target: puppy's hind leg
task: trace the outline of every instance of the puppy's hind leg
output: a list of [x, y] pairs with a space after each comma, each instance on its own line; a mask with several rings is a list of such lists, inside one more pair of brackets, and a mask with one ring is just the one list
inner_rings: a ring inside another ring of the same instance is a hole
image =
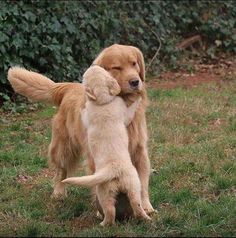
[[115, 207], [115, 199], [116, 193], [110, 190], [109, 187], [108, 187], [103, 184], [104, 185], [98, 185], [97, 188], [97, 193], [99, 202], [102, 208], [104, 214], [104, 218], [102, 222], [99, 224], [102, 226], [112, 225], [115, 224], [115, 218], [116, 214]]

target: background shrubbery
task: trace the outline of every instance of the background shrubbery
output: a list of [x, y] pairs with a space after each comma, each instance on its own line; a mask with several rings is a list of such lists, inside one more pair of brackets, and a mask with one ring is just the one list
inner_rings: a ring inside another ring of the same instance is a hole
[[0, 93], [6, 93], [10, 88], [6, 77], [8, 68], [13, 65], [20, 65], [47, 75], [55, 81], [69, 81], [78, 80], [84, 71], [103, 48], [114, 43], [129, 44], [139, 47], [143, 52], [147, 63], [153, 57], [159, 46], [156, 34], [160, 37], [162, 44], [158, 57], [152, 65], [153, 72], [163, 65], [178, 66], [177, 61], [182, 53], [177, 49], [176, 45], [186, 38], [197, 34], [201, 34], [204, 44], [205, 56], [213, 57], [219, 51], [236, 53], [236, 5], [235, 1], [175, 1], [171, 0], [161, 1], [37, 1], [15, 1], [0, 1]]

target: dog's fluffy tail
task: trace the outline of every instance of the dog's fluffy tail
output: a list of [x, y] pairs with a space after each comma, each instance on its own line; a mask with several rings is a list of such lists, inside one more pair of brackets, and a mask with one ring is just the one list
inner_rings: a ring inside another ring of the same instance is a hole
[[24, 96], [33, 101], [37, 101], [49, 103], [56, 105], [60, 105], [61, 102], [64, 95], [72, 85], [74, 83], [56, 83], [41, 74], [35, 72], [29, 71], [23, 68], [19, 67], [13, 67], [8, 70], [8, 78], [14, 90], [18, 93]]
[[98, 172], [92, 175], [79, 177], [74, 177], [68, 178], [62, 181], [64, 183], [72, 184], [77, 185], [88, 187], [92, 187], [100, 184], [103, 183], [110, 181], [115, 178], [115, 174], [114, 174], [109, 166], [106, 167], [102, 169]]

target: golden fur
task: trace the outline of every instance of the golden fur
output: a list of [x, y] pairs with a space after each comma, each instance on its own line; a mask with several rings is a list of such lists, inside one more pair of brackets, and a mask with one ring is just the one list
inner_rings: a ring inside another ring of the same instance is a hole
[[141, 184], [136, 170], [131, 161], [128, 149], [128, 135], [126, 127], [133, 120], [135, 112], [138, 106], [139, 100], [137, 100], [128, 107], [122, 98], [116, 95], [120, 93], [120, 88], [116, 80], [104, 69], [99, 66], [92, 66], [84, 73], [83, 82], [88, 93], [88, 100], [86, 101], [85, 108], [81, 113], [83, 124], [87, 130], [88, 140], [88, 147], [94, 159], [95, 167], [95, 174], [88, 176], [67, 178], [61, 182], [91, 187], [96, 186], [96, 194], [104, 214], [104, 220], [99, 224], [103, 225], [110, 225], [115, 223], [115, 205], [117, 193], [121, 191], [127, 194], [136, 217], [150, 220], [150, 217], [146, 214], [141, 205]]
[[[64, 196], [66, 193], [65, 186], [61, 181], [70, 175], [74, 168], [82, 153], [86, 154], [89, 169], [91, 174], [95, 171], [93, 158], [90, 154], [87, 148], [86, 137], [86, 132], [81, 121], [80, 114], [85, 104], [85, 94], [84, 85], [77, 83], [55, 83], [43, 75], [13, 66], [8, 72], [8, 78], [15, 91], [27, 97], [32, 100], [47, 102], [59, 106], [58, 111], [54, 117], [52, 123], [52, 139], [49, 148], [50, 161], [54, 164], [57, 172], [54, 181], [53, 197]], [[121, 88], [120, 96], [124, 99], [128, 106], [133, 102], [141, 95], [142, 101], [138, 109], [132, 122], [128, 127], [129, 143], [129, 150], [132, 162], [136, 168], [141, 182], [141, 196], [143, 208], [149, 213], [154, 211], [149, 200], [148, 188], [150, 171], [150, 163], [147, 150], [147, 130], [145, 112], [147, 104], [147, 100], [145, 86], [145, 68], [143, 56], [140, 50], [137, 47], [116, 44], [104, 49], [98, 56], [93, 63], [102, 67], [108, 71], [117, 81]], [[130, 82], [133, 80], [139, 82], [138, 87], [132, 87]], [[139, 87], [142, 83], [142, 87]]]

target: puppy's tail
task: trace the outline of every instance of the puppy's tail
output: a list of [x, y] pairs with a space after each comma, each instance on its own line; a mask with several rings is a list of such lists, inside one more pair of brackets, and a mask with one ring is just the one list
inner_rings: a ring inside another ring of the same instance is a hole
[[14, 90], [18, 93], [24, 96], [33, 101], [37, 101], [49, 103], [56, 105], [60, 105], [64, 95], [72, 85], [72, 83], [56, 83], [41, 74], [35, 72], [29, 71], [23, 68], [19, 67], [13, 67], [8, 70], [8, 78]]
[[62, 183], [65, 183], [77, 185], [88, 187], [92, 187], [100, 184], [103, 183], [110, 181], [115, 178], [115, 174], [113, 173], [112, 172], [110, 167], [108, 166], [102, 169], [98, 172], [92, 175], [79, 177], [74, 177], [68, 178], [62, 181]]

